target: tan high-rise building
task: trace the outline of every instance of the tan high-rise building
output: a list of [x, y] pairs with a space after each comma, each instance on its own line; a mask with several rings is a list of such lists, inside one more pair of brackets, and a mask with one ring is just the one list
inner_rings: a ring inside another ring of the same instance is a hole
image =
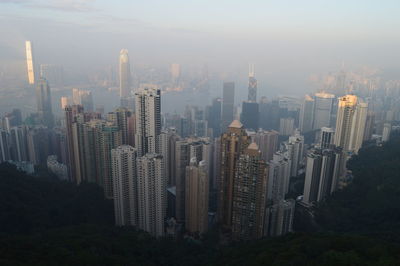
[[185, 202], [185, 229], [193, 233], [197, 232], [201, 234], [206, 232], [208, 228], [208, 207], [209, 187], [208, 172], [206, 162], [201, 160], [198, 165], [196, 157], [191, 158], [190, 166], [186, 166], [186, 177]]
[[242, 124], [238, 120], [234, 120], [229, 126], [226, 132], [221, 137], [220, 144], [221, 142], [220, 173], [218, 197], [218, 220], [221, 225], [227, 228], [231, 228], [232, 222], [232, 211], [233, 199], [234, 181], [236, 169], [236, 163], [240, 156], [250, 143], [251, 139], [247, 134]]
[[261, 152], [263, 158], [265, 162], [268, 162], [273, 159], [273, 154], [277, 151], [278, 147], [278, 140], [279, 132], [273, 130], [269, 131], [259, 130], [256, 134], [254, 138], [254, 139], [258, 146]]
[[30, 84], [34, 84], [35, 82], [35, 68], [33, 54], [33, 49], [32, 44], [30, 41], [26, 41], [25, 43], [26, 53], [27, 67], [28, 83]]
[[232, 238], [238, 240], [244, 240], [257, 239], [263, 236], [264, 217], [266, 206], [267, 180], [268, 176], [267, 165], [263, 159], [256, 143], [252, 142], [240, 156], [237, 162], [234, 183], [232, 215]]

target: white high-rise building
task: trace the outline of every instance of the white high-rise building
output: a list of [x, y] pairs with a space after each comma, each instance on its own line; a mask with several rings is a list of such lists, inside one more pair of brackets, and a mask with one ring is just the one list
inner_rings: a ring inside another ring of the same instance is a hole
[[139, 228], [150, 233], [152, 236], [160, 237], [164, 235], [164, 226], [166, 214], [167, 199], [166, 196], [166, 178], [164, 175], [164, 163], [161, 155], [153, 154], [150, 153], [137, 159], [138, 204], [138, 224]]
[[384, 142], [389, 140], [390, 138], [391, 130], [392, 128], [390, 123], [384, 123], [382, 137], [382, 141], [384, 141]]
[[25, 43], [26, 53], [27, 67], [28, 83], [30, 84], [34, 84], [35, 82], [35, 68], [33, 54], [33, 49], [32, 45], [30, 41], [26, 41]]
[[119, 69], [120, 89], [120, 96], [121, 98], [125, 98], [129, 96], [130, 95], [131, 85], [131, 76], [129, 59], [128, 50], [123, 48], [120, 52], [119, 61]]
[[285, 198], [285, 196], [288, 192], [289, 188], [290, 168], [290, 161], [285, 157], [283, 153], [277, 151], [272, 158], [274, 159], [269, 162], [269, 174], [268, 183], [267, 190], [268, 188], [267, 198], [275, 203]]
[[123, 145], [111, 150], [112, 165], [113, 187], [114, 210], [115, 216], [115, 221], [116, 225], [123, 226], [129, 225], [136, 226], [137, 224], [137, 186], [136, 163], [136, 149], [127, 145]]
[[295, 132], [295, 134], [294, 135], [289, 137], [289, 139], [287, 143], [285, 143], [286, 154], [291, 163], [290, 170], [290, 176], [297, 176], [298, 174], [299, 167], [303, 159], [304, 140], [304, 136], [300, 135], [299, 132]]
[[330, 124], [332, 110], [334, 97], [336, 97], [332, 94], [326, 93], [316, 93], [315, 95], [314, 114], [313, 129], [319, 129], [323, 127], [328, 127]]
[[159, 89], [149, 88], [144, 88], [135, 93], [136, 122], [136, 126], [135, 143], [138, 150], [138, 156], [142, 156], [148, 153], [158, 153], [159, 145], [159, 136], [161, 133], [161, 93]]

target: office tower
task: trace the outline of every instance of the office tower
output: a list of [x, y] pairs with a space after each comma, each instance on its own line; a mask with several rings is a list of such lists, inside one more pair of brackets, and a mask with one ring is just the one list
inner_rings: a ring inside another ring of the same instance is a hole
[[279, 130], [279, 134], [284, 136], [288, 136], [292, 134], [293, 134], [294, 130], [294, 119], [290, 117], [285, 117], [287, 118], [281, 118], [280, 121]]
[[36, 165], [42, 164], [42, 165], [46, 164], [48, 156], [51, 155], [53, 150], [51, 146], [50, 138], [51, 132], [47, 127], [40, 126], [36, 126], [28, 129], [27, 134], [27, 139], [28, 157], [30, 162]]
[[241, 121], [246, 129], [258, 130], [259, 128], [259, 105], [257, 102], [253, 102], [247, 101], [249, 102], [243, 102], [242, 104], [242, 108]]
[[64, 96], [63, 98], [62, 96], [60, 100], [61, 104], [61, 109], [64, 110], [65, 110], [65, 109], [69, 104], [70, 106], [69, 99], [69, 98]]
[[111, 150], [112, 166], [112, 175], [114, 196], [113, 196], [115, 220], [115, 224], [119, 226], [126, 226], [128, 225], [137, 226], [137, 214], [138, 210], [137, 201], [137, 185], [136, 162], [136, 149], [127, 145], [123, 145]]
[[218, 220], [221, 225], [226, 228], [231, 228], [232, 222], [233, 193], [234, 189], [234, 181], [236, 173], [236, 163], [243, 151], [249, 146], [251, 139], [247, 134], [242, 124], [238, 120], [234, 120], [229, 126], [226, 132], [221, 136], [220, 143], [221, 143], [220, 148], [221, 155], [220, 156], [220, 170], [218, 200]]
[[135, 93], [135, 106], [136, 110], [135, 114], [136, 118], [136, 126], [135, 143], [138, 150], [138, 157], [145, 155], [147, 153], [156, 153], [158, 148], [158, 137], [161, 132], [161, 93], [159, 89], [149, 88], [145, 88]]
[[47, 64], [41, 64], [40, 67], [40, 77], [45, 78], [49, 83], [52, 88], [57, 88], [62, 89], [64, 85], [64, 79], [63, 70], [62, 66]]
[[119, 107], [121, 108], [118, 108], [113, 112], [108, 113], [107, 118], [107, 120], [111, 122], [116, 126], [118, 127], [121, 132], [122, 136], [122, 144], [128, 144], [130, 143], [128, 142], [133, 140], [129, 140], [134, 136], [128, 135], [134, 133], [128, 130], [128, 122], [132, 113], [128, 109], [124, 107]]
[[384, 142], [388, 141], [390, 138], [391, 130], [392, 128], [390, 123], [384, 123], [383, 127], [382, 140]]
[[197, 233], [202, 234], [206, 232], [208, 228], [208, 209], [209, 187], [209, 178], [207, 166], [205, 161], [200, 161], [198, 164], [196, 157], [192, 157], [190, 163], [190, 165], [186, 167], [185, 194], [185, 229], [192, 233]]
[[119, 63], [119, 71], [120, 91], [120, 98], [125, 98], [129, 96], [130, 96], [131, 86], [131, 76], [129, 59], [128, 50], [123, 48], [120, 52]]
[[220, 172], [221, 172], [220, 168], [221, 164], [220, 165], [221, 159], [221, 146], [220, 137], [214, 139], [213, 152], [213, 168], [212, 182], [211, 180], [210, 185], [214, 191], [218, 189], [218, 185], [220, 182]]
[[335, 96], [333, 94], [325, 93], [316, 93], [315, 96], [314, 110], [314, 114], [313, 129], [319, 129], [323, 127], [329, 127], [330, 125], [333, 102]]
[[25, 126], [17, 126], [19, 127], [14, 127], [10, 129], [10, 151], [11, 159], [14, 161], [22, 162], [23, 161], [28, 161], [29, 157], [28, 158], [27, 141], [27, 127]]
[[263, 236], [264, 217], [265, 209], [268, 176], [267, 165], [262, 158], [259, 150], [257, 144], [252, 142], [239, 157], [237, 161], [234, 183], [232, 214], [232, 237], [236, 240], [244, 240], [257, 239]]
[[223, 99], [222, 106], [221, 125], [221, 129], [222, 131], [226, 131], [228, 127], [228, 125], [230, 125], [234, 119], [234, 104], [235, 90], [235, 86], [234, 82], [224, 82], [223, 85]]
[[304, 136], [300, 135], [299, 132], [295, 132], [295, 134], [289, 137], [288, 141], [284, 144], [286, 152], [286, 157], [290, 160], [291, 164], [290, 169], [290, 176], [297, 176], [300, 168], [300, 164], [302, 163], [303, 158], [304, 140]]
[[50, 88], [46, 79], [42, 78], [40, 78], [40, 79], [36, 81], [36, 94], [37, 108], [39, 116], [43, 124], [47, 126], [48, 128], [52, 128], [54, 124], [54, 119], [52, 111], [51, 98]]
[[164, 164], [162, 156], [160, 155], [149, 153], [137, 159], [137, 171], [138, 193], [138, 228], [148, 232], [153, 236], [160, 237], [164, 235], [164, 226], [166, 214], [166, 206], [167, 202], [166, 193], [166, 179], [163, 175], [164, 171]]
[[292, 226], [293, 228], [293, 222], [295, 207], [295, 202], [293, 199], [285, 200], [281, 199], [276, 203], [267, 207], [265, 217], [264, 236], [268, 236], [272, 237], [284, 235], [288, 233], [293, 231]]
[[214, 98], [212, 102], [211, 106], [209, 106], [207, 117], [208, 117], [208, 127], [212, 129], [212, 133], [213, 137], [219, 137], [221, 134], [221, 117], [222, 99], [220, 98]]
[[185, 218], [185, 193], [186, 183], [185, 185], [186, 177], [186, 167], [190, 165], [191, 158], [196, 158], [197, 161], [204, 161], [207, 167], [207, 174], [210, 173], [209, 169], [211, 158], [211, 145], [208, 138], [188, 138], [176, 141], [175, 146], [175, 165], [176, 205], [176, 219], [178, 223], [183, 223]]
[[363, 137], [365, 129], [368, 107], [367, 103], [362, 102], [354, 95], [347, 95], [339, 98], [338, 111], [337, 115], [336, 128], [335, 139], [334, 144], [337, 146], [342, 148], [344, 152], [351, 153], [355, 153], [357, 154], [362, 145]]
[[79, 100], [80, 98], [79, 104], [81, 104], [86, 112], [93, 112], [94, 110], [94, 106], [93, 101], [92, 92], [87, 90], [80, 90], [79, 93]]
[[255, 69], [254, 64], [250, 64], [249, 67], [249, 76], [248, 95], [248, 101], [251, 102], [257, 102], [257, 81], [255, 78]]
[[309, 204], [323, 200], [327, 196], [337, 189], [341, 159], [341, 153], [340, 149], [315, 149], [310, 151], [307, 156], [307, 162], [306, 169], [304, 190], [303, 197], [303, 203]]
[[199, 137], [207, 137], [208, 128], [208, 124], [206, 120], [195, 120], [194, 123], [194, 136]]
[[28, 83], [32, 85], [33, 84], [35, 84], [35, 67], [33, 53], [33, 49], [32, 44], [30, 41], [26, 41], [25, 43], [26, 55], [27, 67]]
[[73, 105], [79, 105], [81, 104], [80, 93], [79, 94], [80, 90], [77, 88], [73, 88], [72, 91], [72, 101]]
[[72, 125], [76, 120], [76, 116], [81, 113], [83, 113], [83, 107], [79, 105], [74, 105], [70, 106], [65, 107], [65, 115], [66, 131], [67, 147], [68, 155], [68, 164], [69, 176], [71, 181], [77, 182], [76, 175], [76, 167], [74, 153], [73, 129]]
[[267, 198], [274, 203], [279, 202], [279, 200], [284, 199], [289, 190], [290, 166], [290, 162], [284, 155], [284, 154], [278, 151], [273, 155], [273, 159], [269, 163], [268, 187]]
[[10, 160], [11, 160], [10, 147], [10, 136], [8, 132], [4, 130], [0, 130], [0, 163]]
[[335, 132], [333, 128], [323, 127], [321, 129], [320, 142], [319, 144], [320, 148], [325, 149], [330, 149], [333, 144], [334, 140], [334, 136]]
[[266, 97], [262, 97], [259, 105], [260, 123], [260, 127], [265, 130], [279, 130], [280, 117], [279, 110], [280, 110], [279, 105], [279, 101], [275, 100], [269, 102]]
[[254, 139], [254, 140], [258, 146], [261, 152], [263, 160], [266, 162], [268, 162], [273, 159], [273, 154], [277, 151], [278, 147], [278, 139], [279, 133], [276, 131], [272, 130], [270, 131], [260, 130], [256, 132]]
[[127, 119], [127, 139], [128, 145], [135, 147], [135, 141], [136, 123], [136, 118], [135, 113], [131, 113], [129, 117]]
[[313, 98], [308, 95], [306, 95], [301, 108], [299, 126], [302, 133], [308, 132], [312, 130], [313, 130], [314, 110], [314, 104], [315, 102]]

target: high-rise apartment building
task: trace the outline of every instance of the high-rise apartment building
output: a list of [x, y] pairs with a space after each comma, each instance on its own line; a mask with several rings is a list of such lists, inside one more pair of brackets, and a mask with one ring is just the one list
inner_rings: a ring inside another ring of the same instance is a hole
[[268, 162], [273, 159], [273, 154], [277, 151], [278, 147], [278, 139], [279, 133], [276, 131], [272, 130], [270, 131], [261, 130], [257, 131], [254, 139], [258, 146], [261, 152], [264, 162]]
[[204, 233], [208, 230], [208, 209], [209, 187], [209, 176], [208, 169], [207, 165], [205, 161], [201, 161], [197, 164], [197, 157], [192, 157], [190, 163], [190, 165], [186, 167], [185, 194], [185, 229], [191, 233], [195, 233], [197, 232], [201, 234]]
[[249, 146], [251, 139], [247, 134], [242, 124], [238, 120], [234, 120], [229, 126], [226, 132], [221, 136], [220, 143], [220, 170], [218, 198], [218, 219], [220, 224], [226, 228], [231, 228], [232, 222], [233, 192], [234, 190], [234, 181], [236, 173], [236, 163], [243, 151]]
[[271, 237], [280, 236], [293, 231], [293, 222], [295, 207], [295, 202], [293, 199], [285, 200], [282, 199], [274, 204], [267, 207], [265, 217], [264, 236], [269, 236]]
[[235, 88], [235, 83], [233, 82], [224, 82], [223, 85], [223, 92], [222, 107], [221, 126], [221, 130], [223, 131], [227, 130], [227, 129], [230, 124], [234, 119], [234, 108]]
[[302, 163], [303, 158], [304, 140], [304, 136], [300, 135], [299, 132], [295, 132], [295, 134], [289, 137], [288, 141], [284, 144], [285, 148], [286, 157], [290, 160], [291, 164], [290, 165], [290, 176], [297, 176], [300, 168], [300, 164]]
[[321, 129], [320, 140], [319, 144], [320, 148], [324, 149], [328, 149], [332, 147], [334, 140], [334, 136], [335, 132], [333, 128], [323, 127]]
[[282, 152], [276, 152], [273, 157], [269, 164], [268, 187], [267, 198], [274, 203], [276, 203], [285, 198], [285, 196], [288, 192], [289, 188], [290, 168], [290, 162]]
[[303, 197], [303, 203], [309, 204], [320, 201], [330, 194], [338, 188], [338, 183], [339, 173], [341, 161], [341, 153], [340, 149], [335, 148], [333, 149], [315, 149], [310, 151], [307, 156], [307, 162], [306, 169], [304, 190]]
[[137, 159], [137, 166], [138, 210], [138, 227], [143, 230], [149, 232], [152, 236], [160, 237], [164, 235], [164, 226], [165, 222], [167, 201], [166, 194], [166, 179], [164, 175], [164, 164], [162, 156], [155, 154], [149, 153]]
[[125, 98], [129, 96], [130, 96], [131, 84], [131, 74], [129, 58], [128, 51], [127, 49], [123, 49], [120, 51], [119, 62], [119, 71], [120, 91], [120, 98]]
[[291, 117], [285, 117], [287, 118], [282, 118], [280, 119], [279, 130], [279, 134], [284, 136], [288, 136], [293, 134], [295, 127], [294, 129], [294, 124], [295, 120]]
[[145, 155], [147, 153], [157, 153], [159, 145], [159, 136], [161, 132], [161, 93], [159, 89], [149, 88], [145, 88], [135, 93], [135, 106], [136, 110], [135, 114], [136, 118], [136, 125], [135, 144], [138, 150], [138, 157]]
[[113, 196], [115, 219], [116, 226], [125, 226], [129, 225], [136, 226], [137, 224], [138, 213], [137, 183], [136, 158], [136, 150], [132, 147], [127, 145], [123, 145], [111, 150], [112, 166], [112, 178], [114, 195]]
[[232, 238], [238, 240], [244, 240], [257, 239], [263, 237], [264, 218], [266, 203], [267, 181], [268, 176], [267, 165], [262, 158], [261, 153], [258, 148], [257, 144], [253, 142], [246, 148], [237, 161], [234, 182], [232, 212]]

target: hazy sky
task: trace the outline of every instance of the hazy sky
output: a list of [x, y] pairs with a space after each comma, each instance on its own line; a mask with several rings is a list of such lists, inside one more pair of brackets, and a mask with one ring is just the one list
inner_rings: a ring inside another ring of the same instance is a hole
[[24, 59], [23, 46], [26, 39], [33, 40], [38, 63], [54, 63], [85, 71], [105, 65], [116, 64], [120, 48], [129, 48], [132, 64], [167, 64], [174, 62], [185, 64], [208, 64], [209, 68], [232, 73], [243, 71], [244, 78], [248, 62], [255, 62], [259, 83], [286, 89], [297, 86], [306, 91], [307, 85], [305, 81], [310, 74], [339, 69], [343, 61], [349, 66], [368, 65], [399, 72], [400, 54], [398, 50], [400, 42], [400, 0], [337, 0], [333, 1], [313, 0], [272, 0], [204, 0], [200, 1], [182, 0], [148, 0], [144, 1], [108, 0], [0, 0], [0, 65]]

